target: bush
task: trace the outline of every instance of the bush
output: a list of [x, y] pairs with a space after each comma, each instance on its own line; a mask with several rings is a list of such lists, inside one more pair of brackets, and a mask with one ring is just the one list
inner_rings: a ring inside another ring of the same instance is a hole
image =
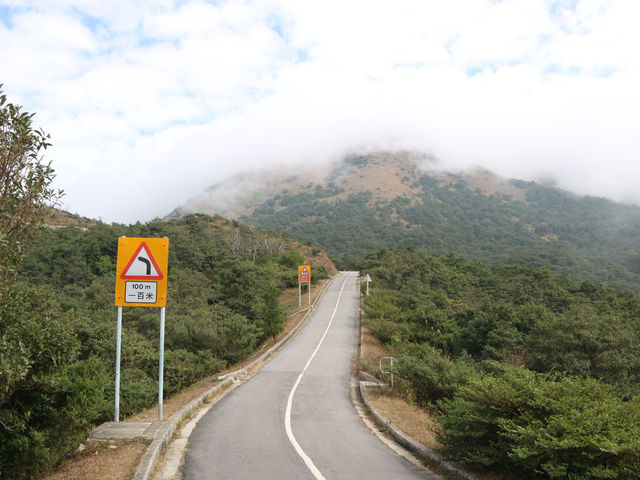
[[613, 388], [593, 379], [572, 377], [557, 377], [506, 366], [502, 375], [479, 378], [462, 387], [453, 399], [441, 402], [439, 441], [448, 447], [451, 459], [503, 470], [512, 469], [530, 477], [559, 478], [582, 480], [613, 478], [624, 480], [638, 479], [640, 475], [640, 401], [623, 402]]
[[[556, 370], [565, 372], [570, 375], [585, 376], [602, 379], [611, 384], [616, 383], [630, 396], [640, 392], [637, 381], [640, 376], [640, 347], [637, 334], [633, 327], [626, 325], [615, 315], [596, 313], [594, 309], [580, 304], [565, 313], [538, 321], [532, 331], [528, 342], [529, 346], [526, 362], [528, 368], [542, 372]], [[563, 332], [562, 336], [556, 333]]]
[[69, 316], [62, 312], [51, 288], [29, 288], [16, 286], [6, 290], [7, 295], [0, 304], [0, 472], [7, 478], [23, 478], [35, 474], [47, 464], [59, 460], [70, 443], [84, 434], [87, 422], [84, 417], [78, 418], [76, 404], [92, 403], [88, 421], [95, 415], [94, 406], [100, 411], [102, 389], [101, 372], [94, 375], [87, 371], [86, 364], [76, 362], [79, 343], [69, 330]]
[[383, 318], [369, 318], [366, 322], [367, 327], [369, 327], [376, 338], [384, 344], [388, 345], [401, 340], [403, 328], [403, 325]]
[[445, 357], [436, 349], [427, 345], [414, 346], [410, 353], [400, 356], [397, 371], [398, 375], [408, 381], [411, 387], [416, 403], [422, 406], [432, 405], [441, 400], [453, 397], [460, 387], [468, 383], [475, 374], [473, 367], [465, 363], [457, 362]]
[[241, 315], [233, 313], [226, 317], [223, 324], [223, 332], [225, 340], [225, 346], [223, 351], [221, 357], [230, 363], [235, 363], [247, 357], [255, 348], [259, 339], [260, 333], [258, 327], [252, 323], [245, 317]]
[[157, 372], [155, 381], [143, 371], [136, 368], [128, 368], [121, 371], [120, 394], [120, 416], [124, 417], [132, 415], [152, 405], [157, 397], [158, 388], [157, 379]]
[[164, 395], [167, 396], [177, 392], [199, 380], [222, 370], [226, 366], [226, 362], [214, 357], [211, 351], [201, 351], [194, 353], [185, 350], [180, 349], [166, 351], [165, 364]]
[[311, 275], [312, 284], [316, 284], [322, 280], [327, 279], [329, 276], [327, 271], [325, 267], [323, 266], [313, 266], [312, 264], [312, 277]]
[[294, 269], [297, 273], [297, 267], [304, 264], [304, 258], [300, 252], [296, 250], [289, 250], [281, 255], [279, 259], [279, 264], [287, 268]]

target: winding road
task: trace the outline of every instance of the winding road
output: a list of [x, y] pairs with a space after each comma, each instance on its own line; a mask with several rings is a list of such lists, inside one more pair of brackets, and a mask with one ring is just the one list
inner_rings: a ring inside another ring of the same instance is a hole
[[273, 480], [290, 479], [422, 479], [429, 478], [387, 447], [369, 430], [358, 416], [350, 399], [349, 386], [351, 364], [357, 332], [356, 314], [358, 306], [358, 277], [356, 272], [343, 272], [333, 280], [307, 324], [294, 339], [250, 380], [232, 392], [202, 418], [191, 435], [182, 470], [183, 480], [218, 479], [230, 480], [257, 479]]

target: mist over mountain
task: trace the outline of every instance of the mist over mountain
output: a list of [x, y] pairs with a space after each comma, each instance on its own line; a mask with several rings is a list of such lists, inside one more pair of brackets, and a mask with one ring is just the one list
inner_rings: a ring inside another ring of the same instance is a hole
[[640, 291], [640, 207], [621, 204], [607, 199], [578, 195], [543, 184], [499, 177], [486, 170], [479, 169], [456, 173], [441, 171], [429, 156], [408, 152], [378, 152], [362, 155], [352, 155], [323, 170], [285, 171], [272, 170], [236, 176], [210, 188], [171, 213], [170, 217], [179, 217], [188, 213], [220, 214], [264, 228], [289, 232], [293, 237], [322, 246], [341, 267], [357, 266], [356, 257], [371, 251], [400, 245], [426, 248], [431, 254], [442, 255], [452, 253], [496, 264], [515, 264], [548, 268], [553, 271], [607, 283], [612, 286]]

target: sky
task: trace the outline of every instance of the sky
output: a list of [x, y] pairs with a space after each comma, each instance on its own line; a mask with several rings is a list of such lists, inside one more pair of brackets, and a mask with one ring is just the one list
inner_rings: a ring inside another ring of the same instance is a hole
[[341, 158], [345, 154], [384, 150], [413, 150], [434, 156], [443, 168], [455, 170], [479, 166], [508, 177], [530, 180], [553, 179], [561, 188], [640, 205], [640, 2], [636, 0], [254, 0], [208, 1], [140, 0], [133, 2], [102, 0], [0, 0], [0, 82], [8, 100], [35, 114], [34, 125], [50, 133], [52, 145], [45, 155], [56, 171], [55, 186], [65, 190], [62, 209], [108, 222], [133, 223], [163, 216], [212, 185], [235, 173], [276, 166], [291, 171]]

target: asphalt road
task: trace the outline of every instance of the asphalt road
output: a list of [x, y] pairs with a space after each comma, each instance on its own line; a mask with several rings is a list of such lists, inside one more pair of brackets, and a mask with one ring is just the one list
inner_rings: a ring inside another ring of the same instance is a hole
[[417, 470], [408, 462], [393, 452], [372, 434], [357, 415], [350, 399], [349, 388], [350, 371], [357, 331], [356, 324], [358, 277], [353, 273], [343, 272], [330, 285], [312, 317], [298, 335], [253, 378], [226, 397], [199, 422], [190, 438], [183, 469], [183, 480], [296, 479], [426, 479], [425, 474]]

